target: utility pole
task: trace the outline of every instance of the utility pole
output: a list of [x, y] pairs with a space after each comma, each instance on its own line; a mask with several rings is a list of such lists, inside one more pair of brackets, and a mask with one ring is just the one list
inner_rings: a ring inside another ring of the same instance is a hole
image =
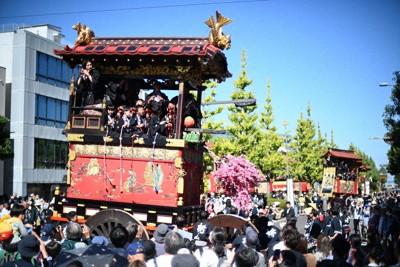
[[285, 120], [282, 125], [285, 129], [285, 147], [286, 153], [285, 151], [286, 163], [286, 175], [287, 195], [287, 201], [289, 201], [290, 202], [292, 207], [294, 207], [294, 191], [293, 180], [291, 176], [290, 178], [289, 167], [289, 157], [288, 152], [289, 154], [288, 139], [288, 129], [287, 131], [288, 122]]

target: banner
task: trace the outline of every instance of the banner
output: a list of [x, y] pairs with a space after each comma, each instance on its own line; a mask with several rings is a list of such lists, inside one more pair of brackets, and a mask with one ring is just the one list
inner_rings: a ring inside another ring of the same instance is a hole
[[333, 193], [334, 189], [334, 183], [336, 175], [336, 168], [334, 167], [327, 167], [325, 168], [324, 168], [322, 185], [321, 186], [321, 195], [327, 197], [331, 197]]

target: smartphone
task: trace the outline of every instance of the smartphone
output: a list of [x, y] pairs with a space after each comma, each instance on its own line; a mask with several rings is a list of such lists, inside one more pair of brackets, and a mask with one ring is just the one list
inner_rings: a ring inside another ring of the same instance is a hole
[[280, 249], [275, 249], [274, 252], [273, 257], [273, 261], [277, 261], [279, 259], [280, 255]]

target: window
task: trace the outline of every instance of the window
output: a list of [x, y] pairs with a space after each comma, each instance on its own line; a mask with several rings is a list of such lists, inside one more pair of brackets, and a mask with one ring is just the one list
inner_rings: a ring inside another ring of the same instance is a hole
[[73, 69], [69, 68], [67, 64], [60, 59], [40, 52], [37, 52], [36, 80], [45, 83], [59, 87], [69, 88], [70, 81], [73, 73], [78, 78], [78, 68], [76, 67]]
[[35, 124], [42, 125], [59, 128], [65, 128], [68, 117], [68, 102], [40, 95], [36, 95], [35, 120]]
[[36, 138], [35, 141], [35, 156], [34, 169], [63, 169], [66, 167], [67, 159], [68, 143], [66, 142]]

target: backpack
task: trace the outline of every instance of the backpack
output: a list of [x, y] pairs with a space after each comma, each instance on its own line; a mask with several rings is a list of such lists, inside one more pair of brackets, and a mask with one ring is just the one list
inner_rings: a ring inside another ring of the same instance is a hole
[[12, 238], [13, 236], [13, 231], [12, 224], [20, 219], [14, 217], [10, 217], [4, 216], [1, 221], [0, 224], [0, 242], [6, 241]]

